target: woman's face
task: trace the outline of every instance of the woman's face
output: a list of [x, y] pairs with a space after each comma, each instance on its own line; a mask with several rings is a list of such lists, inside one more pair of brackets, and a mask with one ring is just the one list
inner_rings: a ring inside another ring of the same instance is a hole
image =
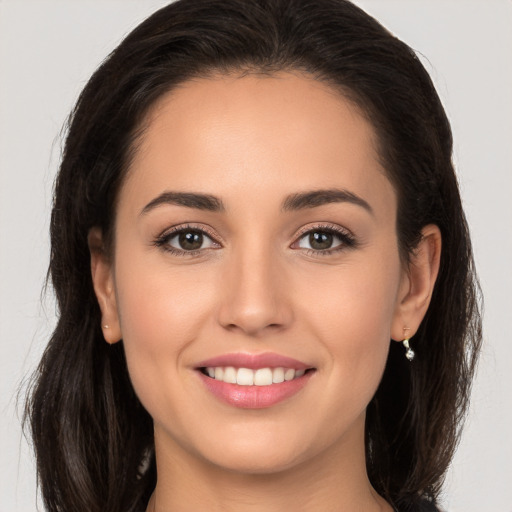
[[408, 288], [408, 277], [401, 269], [396, 234], [396, 195], [376, 156], [373, 129], [353, 105], [327, 86], [303, 75], [283, 73], [275, 76], [218, 77], [189, 81], [162, 98], [149, 114], [147, 127], [119, 196], [115, 235], [115, 253], [108, 277], [113, 293], [106, 303], [114, 304], [133, 385], [143, 405], [154, 419], [157, 450], [243, 472], [268, 472], [292, 467], [326, 453], [344, 455], [363, 451], [365, 409], [382, 377], [391, 337], [399, 338], [403, 325], [400, 304]]

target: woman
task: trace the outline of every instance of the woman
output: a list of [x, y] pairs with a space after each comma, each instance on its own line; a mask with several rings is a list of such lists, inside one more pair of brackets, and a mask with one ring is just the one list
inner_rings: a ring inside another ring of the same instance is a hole
[[42, 361], [29, 408], [42, 491], [48, 510], [126, 511], [205, 510], [436, 510], [436, 499], [455, 446], [480, 343], [480, 325], [470, 243], [452, 165], [450, 127], [430, 79], [413, 52], [357, 7], [343, 0], [265, 0], [181, 0], [162, 9], [134, 30], [91, 77], [73, 112], [55, 192], [50, 272], [60, 308], [59, 322]]

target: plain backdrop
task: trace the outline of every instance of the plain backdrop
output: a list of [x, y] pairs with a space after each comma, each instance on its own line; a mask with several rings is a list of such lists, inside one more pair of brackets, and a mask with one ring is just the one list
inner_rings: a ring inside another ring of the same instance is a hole
[[[167, 2], [156, 0], [48, 1], [0, 0], [0, 512], [32, 512], [37, 508], [34, 460], [20, 427], [21, 405], [16, 407], [18, 391], [37, 364], [54, 322], [54, 306], [51, 293], [42, 299], [41, 293], [49, 257], [48, 232], [52, 187], [61, 149], [61, 128], [81, 88], [100, 62], [138, 22]], [[508, 0], [357, 0], [359, 4], [417, 51], [435, 82], [452, 123], [455, 141], [455, 161], [473, 239], [477, 264], [485, 299], [485, 342], [467, 424], [444, 489], [443, 507], [450, 512], [512, 512], [512, 346], [509, 328], [512, 307], [512, 2]]]

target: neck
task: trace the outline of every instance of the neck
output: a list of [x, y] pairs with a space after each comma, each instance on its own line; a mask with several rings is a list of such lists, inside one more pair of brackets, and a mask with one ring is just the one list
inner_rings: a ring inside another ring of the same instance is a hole
[[279, 471], [263, 473], [236, 472], [215, 465], [187, 451], [175, 444], [171, 446], [168, 438], [163, 442], [162, 433], [155, 430], [158, 482], [146, 512], [190, 512], [200, 510], [208, 510], [212, 512], [281, 512], [285, 510], [299, 510], [303, 512], [315, 512], [319, 510], [333, 512], [344, 510], [372, 512], [392, 512], [392, 508], [374, 491], [368, 479], [366, 471], [363, 440], [356, 444], [346, 443], [342, 446], [330, 446], [327, 450], [304, 462]]

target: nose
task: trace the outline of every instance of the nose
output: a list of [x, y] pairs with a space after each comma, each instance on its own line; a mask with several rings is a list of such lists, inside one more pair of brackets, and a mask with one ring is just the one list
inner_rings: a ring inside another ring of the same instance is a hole
[[261, 337], [266, 333], [279, 331], [288, 327], [294, 319], [286, 280], [286, 273], [277, 258], [272, 256], [271, 251], [265, 251], [261, 249], [257, 251], [247, 251], [243, 254], [234, 254], [230, 262], [226, 264], [222, 279], [221, 303], [218, 314], [219, 323], [226, 329], [232, 331], [238, 331], [253, 337]]

